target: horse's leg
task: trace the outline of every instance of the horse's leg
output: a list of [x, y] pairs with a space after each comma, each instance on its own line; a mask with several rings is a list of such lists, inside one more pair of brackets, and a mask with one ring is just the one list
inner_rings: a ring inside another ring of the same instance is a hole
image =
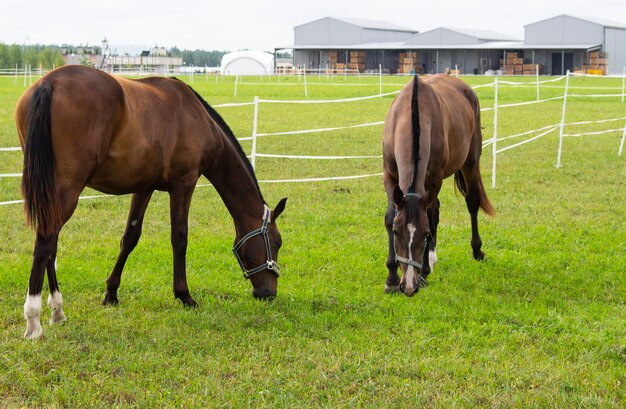
[[191, 296], [187, 285], [186, 274], [186, 256], [188, 229], [188, 216], [190, 203], [196, 181], [195, 179], [190, 182], [182, 180], [173, 187], [170, 191], [171, 238], [171, 242], [173, 251], [174, 277], [173, 287], [175, 297], [181, 300], [184, 305], [193, 306], [197, 305], [195, 301]]
[[423, 260], [423, 267], [421, 271], [421, 276], [426, 280], [427, 276], [434, 271], [434, 265], [437, 261], [436, 248], [437, 229], [439, 221], [439, 212], [440, 202], [438, 197], [433, 204], [433, 206], [427, 209], [427, 213], [429, 224], [430, 234], [427, 238], [427, 242], [426, 247], [428, 248], [428, 252], [424, 252]]
[[[62, 322], [65, 318], [62, 307], [62, 296], [59, 290], [55, 268], [58, 238], [60, 230], [48, 235], [43, 234], [40, 226], [35, 242], [32, 265], [27, 296], [24, 306], [24, 315], [27, 322], [27, 326], [24, 337], [31, 339], [39, 338], [43, 333], [40, 320], [42, 300], [41, 296], [44, 278], [44, 272], [47, 267], [50, 292], [48, 300], [48, 304], [52, 311], [51, 323]], [[80, 189], [70, 188], [59, 188], [59, 200], [61, 204], [64, 223], [70, 218], [77, 205]]]
[[468, 210], [470, 214], [472, 235], [471, 240], [471, 244], [473, 252], [473, 256], [475, 260], [483, 260], [485, 255], [481, 249], [482, 245], [482, 241], [479, 234], [477, 216], [480, 206], [481, 189], [483, 189], [478, 165], [470, 167], [463, 167], [461, 171], [466, 183], [466, 189], [467, 189], [465, 198]]
[[43, 333], [43, 329], [40, 323], [40, 317], [42, 305], [42, 301], [41, 296], [44, 278], [44, 274], [46, 267], [52, 256], [54, 244], [59, 234], [49, 235], [43, 235], [38, 233], [35, 242], [32, 266], [30, 275], [29, 286], [26, 299], [24, 306], [24, 316], [26, 320], [26, 331], [23, 337], [31, 339], [38, 339]]
[[47, 303], [52, 312], [50, 324], [65, 322], [66, 318], [62, 308], [63, 300], [62, 296], [59, 290], [58, 283], [56, 277], [56, 261], [58, 237], [58, 234], [52, 244], [52, 253], [50, 258], [47, 263], [47, 271], [49, 290], [48, 302]]
[[400, 279], [397, 272], [398, 266], [395, 258], [396, 254], [395, 254], [393, 230], [393, 221], [395, 217], [395, 205], [390, 195], [388, 202], [388, 206], [385, 217], [385, 225], [388, 236], [388, 256], [386, 264], [388, 271], [388, 275], [385, 284], [385, 292], [387, 293], [400, 291]]
[[120, 252], [112, 272], [106, 281], [107, 285], [106, 293], [102, 303], [104, 305], [118, 304], [117, 291], [120, 285], [122, 272], [129, 255], [133, 251], [137, 244], [141, 235], [144, 215], [152, 195], [153, 191], [147, 191], [133, 194], [126, 227], [120, 243]]

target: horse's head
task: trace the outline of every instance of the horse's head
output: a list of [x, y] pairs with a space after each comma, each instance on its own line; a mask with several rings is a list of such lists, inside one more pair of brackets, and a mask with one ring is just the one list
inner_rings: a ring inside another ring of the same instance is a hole
[[394, 192], [394, 200], [397, 212], [393, 222], [393, 231], [396, 260], [402, 271], [402, 276], [399, 289], [408, 296], [412, 296], [418, 291], [420, 287], [426, 284], [425, 278], [421, 274], [422, 267], [427, 251], [427, 239], [430, 233], [425, 203], [420, 195], [413, 193], [404, 194], [398, 186]]
[[270, 298], [275, 296], [277, 292], [277, 280], [280, 274], [279, 267], [277, 263], [279, 250], [282, 244], [281, 236], [276, 225], [275, 221], [284, 210], [287, 198], [283, 198], [272, 212], [266, 205], [261, 227], [238, 239], [233, 247], [233, 251], [244, 273], [244, 277], [250, 279], [253, 286], [252, 294], [257, 298]]

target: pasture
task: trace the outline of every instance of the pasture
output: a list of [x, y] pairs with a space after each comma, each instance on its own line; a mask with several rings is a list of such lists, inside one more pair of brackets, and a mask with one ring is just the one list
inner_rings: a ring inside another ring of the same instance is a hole
[[[555, 169], [559, 131], [497, 155], [497, 188], [491, 188], [492, 163], [491, 146], [484, 148], [481, 167], [487, 193], [499, 213], [494, 219], [478, 214], [486, 260], [478, 263], [471, 258], [469, 214], [449, 179], [442, 188], [437, 263], [426, 287], [414, 297], [384, 294], [386, 239], [383, 217], [387, 203], [380, 176], [343, 180], [272, 183], [265, 181], [380, 174], [383, 159], [318, 160], [257, 158], [257, 178], [270, 208], [284, 196], [290, 199], [278, 223], [284, 242], [279, 261], [282, 273], [274, 301], [255, 301], [231, 251], [234, 225], [218, 194], [209, 186], [198, 186], [191, 204], [187, 269], [190, 291], [200, 306], [187, 310], [173, 297], [168, 196], [156, 192], [146, 213], [142, 238], [125, 266], [117, 307], [102, 307], [105, 281], [114, 264], [131, 197], [105, 197], [81, 201], [59, 239], [58, 276], [68, 322], [58, 326], [48, 325], [49, 308], [43, 307], [44, 338], [36, 342], [24, 341], [23, 305], [28, 282], [34, 234], [24, 224], [20, 204], [0, 205], [0, 402], [2, 407], [507, 407], [623, 407], [626, 403], [626, 156], [617, 154], [622, 132], [564, 138], [562, 168]], [[306, 105], [260, 104], [257, 132], [264, 133], [346, 126], [384, 120], [393, 95], [356, 102]], [[259, 137], [257, 149], [261, 153], [299, 155], [381, 155], [381, 125], [326, 132]], [[303, 82], [296, 77], [276, 79], [245, 78], [234, 97], [234, 78], [194, 77], [192, 85], [211, 105], [266, 99], [304, 99]], [[560, 122], [562, 99], [544, 103], [499, 110], [498, 136], [512, 135]], [[378, 77], [346, 78], [308, 77], [308, 99], [335, 99], [379, 94]], [[567, 122], [626, 117], [626, 106], [618, 97], [568, 99]], [[22, 78], [0, 77], [0, 147], [19, 146], [13, 118], [15, 103], [24, 90]], [[252, 106], [217, 108], [239, 138], [252, 135]], [[622, 79], [571, 78], [577, 94], [603, 92], [622, 85]], [[534, 87], [502, 86], [497, 100], [501, 104], [532, 100], [537, 95]], [[0, 152], [0, 175], [21, 172], [21, 151]], [[19, 199], [19, 177], [0, 178], [0, 203]], [[494, 87], [476, 88], [483, 108], [494, 106]], [[541, 99], [563, 95], [563, 81], [541, 87]], [[384, 77], [383, 92], [399, 90], [409, 77]], [[484, 141], [493, 136], [493, 111], [483, 112]], [[473, 86], [494, 81], [487, 77], [464, 77]], [[592, 132], [608, 126], [588, 123], [576, 129]], [[243, 141], [244, 150], [250, 153], [250, 141]], [[84, 196], [99, 194], [86, 189]]]

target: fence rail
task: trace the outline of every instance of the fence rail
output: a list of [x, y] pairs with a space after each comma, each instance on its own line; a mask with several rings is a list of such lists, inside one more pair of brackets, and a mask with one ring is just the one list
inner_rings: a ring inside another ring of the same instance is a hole
[[[622, 94], [570, 94], [570, 80], [573, 76], [568, 72], [566, 76], [544, 81], [524, 82], [501, 81], [496, 77], [492, 83], [475, 86], [474, 88], [483, 88], [494, 87], [494, 106], [480, 109], [484, 112], [494, 112], [493, 133], [491, 138], [483, 142], [483, 147], [492, 146], [492, 187], [496, 188], [497, 162], [497, 155], [537, 140], [559, 130], [559, 144], [556, 167], [560, 167], [564, 138], [591, 135], [599, 135], [622, 132], [618, 155], [622, 155], [626, 133], [626, 122], [623, 127], [581, 133], [564, 133], [565, 127], [626, 121], [626, 117], [614, 118], [566, 123], [567, 101], [572, 98], [623, 98], [625, 81], [622, 81]], [[400, 91], [396, 91], [362, 97], [331, 100], [273, 100], [254, 98], [253, 102], [219, 104], [213, 107], [222, 108], [253, 106], [254, 112], [251, 136], [239, 138], [240, 141], [252, 141], [252, 147], [249, 157], [254, 167], [258, 158], [313, 160], [381, 159], [381, 155], [330, 155], [326, 156], [301, 154], [295, 155], [257, 152], [258, 137], [286, 136], [315, 133], [325, 133], [356, 128], [382, 126], [385, 121], [379, 121], [326, 128], [259, 133], [258, 109], [260, 104], [349, 104], [396, 94]], [[498, 121], [499, 110], [550, 102], [563, 100], [561, 120], [557, 123], [511, 135], [499, 136]], [[538, 90], [536, 100], [504, 104], [498, 104], [501, 86], [524, 87], [558, 83], [564, 80], [563, 95], [542, 99]], [[260, 180], [259, 183], [291, 183], [339, 180], [347, 180], [379, 176], [381, 173], [359, 175], [318, 177], [278, 180]], [[520, 141], [507, 146], [498, 148], [498, 143], [515, 138], [525, 138]], [[0, 178], [21, 178], [20, 173], [0, 174]], [[0, 152], [20, 151], [20, 147], [0, 147]], [[0, 205], [21, 204], [21, 200], [1, 201]], [[82, 196], [82, 200], [111, 196], [109, 195]]]

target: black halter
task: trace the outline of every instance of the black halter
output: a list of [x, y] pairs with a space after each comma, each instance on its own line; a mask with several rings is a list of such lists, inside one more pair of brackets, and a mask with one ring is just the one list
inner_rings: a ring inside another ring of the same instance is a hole
[[[280, 269], [277, 263], [272, 258], [269, 237], [269, 231], [267, 226], [270, 222], [271, 214], [271, 210], [264, 204], [264, 213], [262, 227], [247, 234], [235, 243], [232, 250], [243, 272], [244, 278], [248, 279], [253, 275], [261, 271], [266, 269], [270, 270], [276, 274], [276, 276], [280, 276]], [[267, 259], [265, 263], [246, 271], [246, 269], [241, 258], [238, 253], [238, 252], [248, 240], [258, 235], [264, 236], [263, 237], [266, 249], [266, 257]]]

